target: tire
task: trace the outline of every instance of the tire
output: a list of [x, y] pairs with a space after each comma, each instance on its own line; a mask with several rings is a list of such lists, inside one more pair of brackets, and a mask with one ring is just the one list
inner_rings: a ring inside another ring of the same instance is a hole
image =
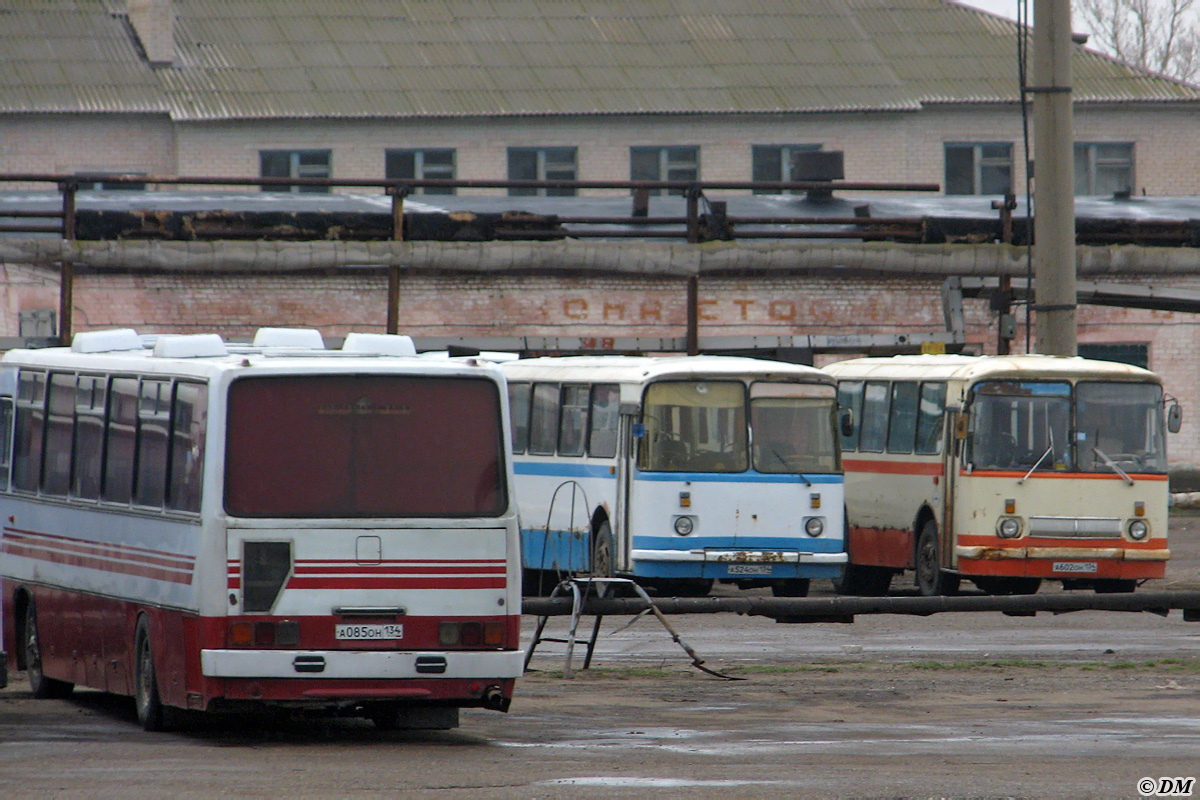
[[1133, 579], [1097, 579], [1094, 584], [1094, 590], [1097, 594], [1120, 593], [1131, 593], [1135, 591], [1137, 585], [1137, 581]]
[[30, 598], [25, 610], [24, 630], [21, 643], [24, 662], [33, 697], [40, 699], [58, 699], [68, 697], [72, 692], [75, 684], [46, 677], [43, 672], [40, 644], [34, 600]]
[[947, 572], [941, 568], [938, 553], [938, 534], [936, 522], [930, 518], [923, 526], [918, 537], [915, 557], [916, 571], [916, 586], [921, 596], [940, 596], [957, 594], [960, 577]]
[[400, 718], [399, 707], [394, 704], [383, 704], [372, 708], [368, 711], [367, 716], [377, 729], [389, 731], [396, 730], [398, 727]]
[[833, 587], [835, 592], [842, 595], [859, 596], [884, 596], [888, 594], [893, 574], [891, 570], [885, 568], [857, 565], [846, 563], [843, 567], [838, 577], [833, 580]]
[[802, 598], [808, 595], [810, 587], [810, 579], [792, 579], [771, 584], [772, 595], [775, 597], [788, 598]]
[[172, 730], [178, 723], [178, 711], [163, 704], [159, 693], [154, 664], [154, 654], [148, 626], [144, 617], [138, 623], [135, 639], [135, 698], [138, 720], [144, 730], [152, 732]]
[[684, 598], [693, 598], [706, 597], [711, 590], [714, 583], [714, 579], [669, 579], [654, 582], [654, 586], [659, 590], [660, 595]]
[[610, 523], [606, 520], [600, 524], [593, 536], [591, 552], [591, 575], [598, 577], [612, 577], [614, 570], [614, 543]]
[[1027, 595], [1036, 594], [1040, 587], [1041, 578], [1013, 577], [987, 577], [981, 576], [976, 578], [972, 578], [972, 582], [982, 591], [991, 595]]

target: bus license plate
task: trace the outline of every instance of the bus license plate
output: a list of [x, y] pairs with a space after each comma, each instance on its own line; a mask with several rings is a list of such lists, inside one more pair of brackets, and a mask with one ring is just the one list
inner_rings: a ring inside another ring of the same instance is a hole
[[732, 575], [772, 575], [772, 567], [769, 565], [757, 565], [733, 564], [728, 566], [728, 573]]
[[335, 637], [339, 640], [397, 640], [403, 638], [403, 625], [399, 624], [340, 624], [335, 626]]
[[1053, 572], [1078, 573], [1096, 573], [1098, 569], [1096, 562], [1053, 562]]

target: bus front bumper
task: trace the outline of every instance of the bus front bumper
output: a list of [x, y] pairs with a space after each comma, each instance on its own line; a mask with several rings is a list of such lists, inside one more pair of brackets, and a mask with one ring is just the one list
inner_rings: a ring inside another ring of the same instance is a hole
[[681, 562], [697, 563], [701, 562], [735, 564], [845, 564], [848, 558], [844, 552], [826, 553], [818, 553], [795, 551], [733, 550], [706, 550], [702, 549], [684, 550], [661, 550], [635, 549], [630, 552], [634, 560]]
[[985, 560], [1034, 559], [1083, 559], [1141, 561], [1165, 561], [1170, 559], [1170, 549], [1091, 548], [1083, 547], [1006, 547], [1002, 548], [978, 546], [960, 546], [955, 548], [955, 554], [960, 559]]
[[204, 677], [225, 678], [394, 679], [472, 679], [489, 680], [515, 678], [523, 673], [524, 651], [386, 651], [207, 649], [201, 651], [201, 670]]

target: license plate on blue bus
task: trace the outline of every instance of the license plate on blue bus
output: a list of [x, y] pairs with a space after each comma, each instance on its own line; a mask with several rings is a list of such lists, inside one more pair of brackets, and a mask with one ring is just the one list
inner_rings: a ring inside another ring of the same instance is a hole
[[403, 624], [337, 624], [335, 628], [335, 638], [339, 640], [365, 640], [370, 641], [397, 640], [403, 638]]
[[728, 573], [732, 575], [772, 575], [772, 565], [742, 564], [731, 564], [728, 568]]

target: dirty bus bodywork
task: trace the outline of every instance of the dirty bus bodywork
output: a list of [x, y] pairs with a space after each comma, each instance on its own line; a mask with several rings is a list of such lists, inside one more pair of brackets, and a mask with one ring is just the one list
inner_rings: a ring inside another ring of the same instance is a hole
[[1042, 356], [929, 356], [854, 359], [825, 367], [838, 380], [840, 404], [852, 411], [857, 425], [843, 440], [847, 489], [849, 563], [838, 585], [848, 593], [881, 594], [897, 572], [915, 570], [917, 587], [926, 595], [953, 593], [964, 578], [991, 594], [1030, 593], [1046, 579], [1099, 592], [1132, 591], [1140, 581], [1165, 575], [1168, 495], [1165, 416], [1178, 426], [1178, 406], [1164, 415], [1164, 396], [1159, 376], [1135, 366], [1083, 359]]

